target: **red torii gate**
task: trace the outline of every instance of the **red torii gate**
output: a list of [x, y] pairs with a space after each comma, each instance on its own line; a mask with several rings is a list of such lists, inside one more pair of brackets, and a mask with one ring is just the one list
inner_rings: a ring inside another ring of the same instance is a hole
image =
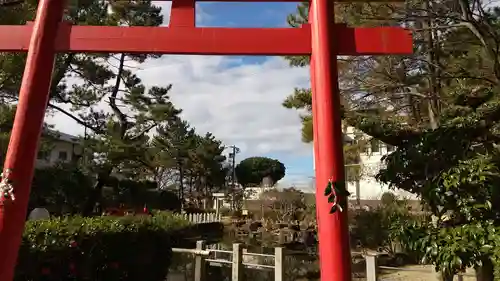
[[[330, 205], [322, 194], [329, 180], [340, 181], [344, 178], [344, 170], [337, 67], [337, 55], [365, 55], [408, 54], [412, 53], [412, 39], [410, 33], [402, 28], [392, 27], [368, 28], [349, 28], [345, 25], [334, 23], [333, 0], [311, 0], [308, 25], [296, 28], [195, 28], [195, 0], [173, 0], [169, 27], [72, 26], [62, 21], [65, 5], [65, 0], [40, 0], [35, 21], [24, 26], [0, 26], [0, 52], [27, 51], [28, 55], [20, 93], [18, 105], [4, 168], [2, 187], [12, 188], [15, 199], [5, 195], [0, 198], [0, 281], [12, 281], [25, 219], [36, 154], [48, 98], [53, 64], [56, 52], [150, 53], [165, 54], [231, 55], [312, 55], [311, 76], [313, 95], [314, 143], [317, 191], [316, 203], [319, 230], [321, 281], [351, 281], [351, 263], [346, 211], [329, 214]], [[296, 0], [233, 0], [233, 2], [296, 2]]]

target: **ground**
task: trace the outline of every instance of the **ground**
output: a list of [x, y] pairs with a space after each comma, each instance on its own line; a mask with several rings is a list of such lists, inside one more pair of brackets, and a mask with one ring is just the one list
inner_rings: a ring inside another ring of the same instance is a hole
[[[434, 271], [433, 266], [425, 265], [415, 265], [413, 266], [407, 266], [403, 268], [408, 269], [408, 271], [395, 271], [389, 270], [382, 272], [379, 277], [379, 281], [438, 281], [438, 274]], [[467, 275], [463, 277], [463, 281], [474, 281], [477, 279], [471, 274], [474, 274], [474, 270], [467, 270]], [[458, 276], [455, 276], [454, 280], [459, 281]]]

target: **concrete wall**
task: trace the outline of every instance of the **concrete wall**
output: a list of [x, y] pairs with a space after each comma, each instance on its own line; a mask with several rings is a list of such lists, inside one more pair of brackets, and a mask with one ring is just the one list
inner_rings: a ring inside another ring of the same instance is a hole
[[[415, 195], [403, 190], [391, 190], [388, 186], [381, 183], [376, 180], [375, 176], [383, 166], [382, 157], [390, 153], [391, 148], [382, 143], [381, 144], [378, 152], [372, 152], [370, 147], [368, 147], [367, 152], [360, 154], [361, 162], [361, 180], [359, 181], [360, 189], [360, 199], [365, 200], [380, 199], [381, 195], [386, 192], [391, 192], [400, 197], [403, 197], [409, 199], [418, 199]], [[348, 185], [348, 189], [351, 193], [351, 199], [356, 199], [356, 183], [351, 181]]]
[[75, 153], [81, 153], [81, 146], [78, 144], [65, 141], [56, 141], [50, 144], [54, 145], [51, 150], [44, 155], [40, 153], [37, 155], [36, 166], [39, 167], [44, 167], [53, 165], [59, 162], [72, 162]]
[[[400, 197], [403, 197], [409, 199], [418, 199], [415, 195], [403, 190], [390, 190], [387, 186], [382, 184], [375, 179], [375, 176], [383, 166], [382, 157], [392, 152], [393, 148], [379, 141], [379, 146], [375, 145], [373, 150], [371, 144], [368, 144], [364, 152], [360, 154], [361, 178], [359, 183], [353, 182], [348, 182], [347, 187], [351, 195], [350, 199], [354, 200], [356, 197], [357, 184], [359, 184], [360, 196], [360, 200], [378, 200], [383, 193], [390, 191]], [[356, 139], [356, 133], [353, 127], [348, 127], [345, 131], [344, 139]], [[360, 136], [363, 138], [369, 139], [369, 136]]]

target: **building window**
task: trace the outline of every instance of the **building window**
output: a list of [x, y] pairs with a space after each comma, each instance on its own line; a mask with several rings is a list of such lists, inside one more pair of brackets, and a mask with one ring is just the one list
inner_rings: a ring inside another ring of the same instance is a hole
[[370, 142], [371, 147], [371, 151], [372, 153], [376, 153], [380, 152], [380, 142], [378, 140], [374, 139], [373, 138]]
[[58, 159], [62, 161], [66, 161], [68, 157], [68, 153], [65, 151], [59, 151]]
[[37, 159], [40, 160], [48, 160], [49, 152], [45, 150], [39, 150], [37, 154]]
[[387, 152], [393, 152], [395, 149], [395, 147], [391, 145], [387, 144]]

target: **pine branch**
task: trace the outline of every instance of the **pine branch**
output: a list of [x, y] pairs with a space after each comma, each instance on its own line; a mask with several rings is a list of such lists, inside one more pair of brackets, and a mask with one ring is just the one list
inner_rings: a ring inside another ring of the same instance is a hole
[[410, 140], [420, 135], [421, 131], [397, 121], [393, 120], [377, 118], [377, 116], [352, 112], [344, 112], [344, 120], [351, 126], [362, 131], [368, 135], [383, 142], [394, 146], [398, 146], [402, 144], [406, 141]]
[[123, 52], [120, 57], [118, 72], [116, 76], [116, 79], [114, 87], [110, 97], [109, 98], [109, 103], [112, 110], [118, 119], [120, 124], [120, 130], [119, 134], [122, 139], [125, 135], [128, 128], [128, 123], [126, 115], [119, 109], [116, 103], [116, 99], [119, 92], [120, 84], [122, 78], [121, 77], [124, 71], [124, 67], [125, 55]]

